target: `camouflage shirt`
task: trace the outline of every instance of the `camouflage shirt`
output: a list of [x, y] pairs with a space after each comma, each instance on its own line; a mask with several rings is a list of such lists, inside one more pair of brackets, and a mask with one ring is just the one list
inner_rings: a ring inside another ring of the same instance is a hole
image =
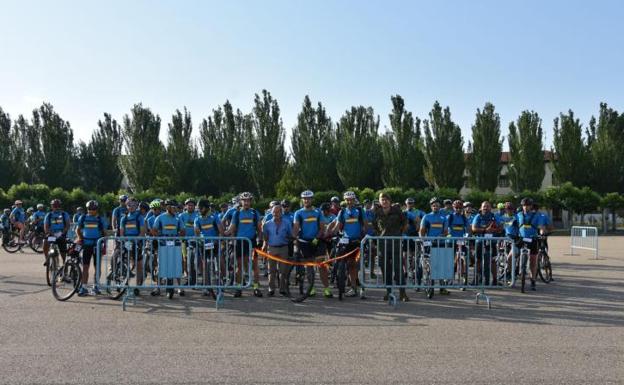
[[403, 234], [403, 230], [407, 224], [407, 218], [398, 205], [392, 205], [387, 213], [385, 213], [383, 208], [379, 207], [374, 210], [374, 217], [372, 225], [376, 234], [380, 236], [400, 236]]

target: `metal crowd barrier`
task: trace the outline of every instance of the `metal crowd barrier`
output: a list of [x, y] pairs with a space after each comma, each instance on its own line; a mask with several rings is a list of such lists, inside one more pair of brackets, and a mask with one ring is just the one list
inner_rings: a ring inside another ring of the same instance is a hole
[[570, 241], [570, 254], [574, 256], [574, 249], [590, 250], [594, 252], [594, 258], [598, 259], [598, 227], [572, 226], [571, 230]]
[[96, 249], [96, 285], [113, 296], [123, 296], [122, 306], [125, 311], [127, 301], [131, 300], [136, 303], [135, 289], [143, 291], [142, 295], [150, 295], [151, 291], [158, 288], [164, 295], [167, 290], [179, 289], [207, 291], [212, 290], [216, 298], [217, 309], [224, 303], [224, 290], [240, 290], [250, 287], [252, 279], [252, 263], [253, 253], [251, 241], [246, 238], [234, 237], [118, 237], [111, 236], [99, 239]]
[[397, 289], [416, 289], [424, 292], [427, 297], [432, 298], [436, 289], [476, 289], [476, 304], [482, 297], [491, 309], [491, 300], [485, 293], [486, 289], [501, 289], [515, 285], [517, 249], [513, 247], [513, 239], [500, 237], [419, 237], [397, 236], [367, 236], [361, 241], [360, 252], [360, 267], [359, 278], [363, 288], [390, 289], [389, 303], [396, 306], [397, 296], [393, 291]]

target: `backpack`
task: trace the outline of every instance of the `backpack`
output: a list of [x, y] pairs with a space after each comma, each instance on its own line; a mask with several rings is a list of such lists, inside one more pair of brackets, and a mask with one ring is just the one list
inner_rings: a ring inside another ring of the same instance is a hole
[[[454, 226], [454, 218], [455, 212], [454, 214], [453, 212], [448, 215], [448, 227], [451, 228]], [[464, 229], [466, 229], [468, 228], [467, 219], [464, 215], [461, 215], [461, 216], [463, 220]]]

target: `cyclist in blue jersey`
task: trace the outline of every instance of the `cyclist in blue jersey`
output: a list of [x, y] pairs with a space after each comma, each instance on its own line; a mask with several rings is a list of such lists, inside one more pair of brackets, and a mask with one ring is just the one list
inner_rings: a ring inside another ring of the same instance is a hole
[[443, 202], [444, 208], [443, 206], [440, 210], [440, 213], [445, 216], [446, 216], [453, 212], [453, 208], [452, 203], [454, 202], [450, 199], [445, 199]]
[[492, 211], [492, 207], [490, 201], [484, 201], [481, 206], [480, 213], [476, 215], [472, 223], [472, 230], [475, 236], [486, 238], [482, 241], [476, 242], [476, 253], [477, 261], [476, 268], [477, 276], [474, 283], [476, 286], [481, 279], [486, 286], [490, 284], [490, 275], [492, 275], [493, 285], [497, 285], [496, 266], [495, 256], [496, 252], [496, 242], [489, 241], [486, 239], [494, 237], [501, 232], [502, 227], [498, 221], [496, 216]]
[[76, 224], [79, 222], [80, 218], [84, 213], [84, 208], [82, 207], [77, 207], [76, 211], [72, 218], [72, 223]]
[[280, 204], [282, 208], [282, 218], [291, 222], [291, 224], [294, 224], [294, 213], [291, 209], [291, 202], [285, 199], [280, 202]]
[[[176, 214], [177, 202], [171, 199], [164, 200], [164, 206], [166, 207], [166, 211], [158, 216], [151, 227], [152, 235], [155, 236], [172, 237], [183, 236], [184, 232], [183, 226]], [[166, 289], [168, 299], [173, 299], [174, 289]], [[160, 295], [160, 290], [157, 286], [151, 293], [152, 296]], [[178, 294], [181, 296], [185, 295], [183, 289], [178, 289]], [[172, 279], [167, 279], [167, 285], [172, 285]], [[177, 279], [179, 285], [181, 285], [181, 279]]]
[[[430, 201], [431, 212], [426, 214], [422, 219], [419, 231], [421, 237], [445, 237], [448, 233], [448, 228], [447, 217], [443, 213], [441, 209], [441, 202], [437, 197], [433, 197]], [[432, 247], [445, 247], [445, 242], [437, 240], [432, 240]], [[451, 294], [446, 289], [442, 288], [438, 291], [443, 295]], [[417, 277], [419, 285], [421, 282], [420, 277]], [[416, 266], [420, 266], [420, 261], [418, 261]], [[440, 283], [443, 284], [442, 280]], [[426, 246], [425, 250], [427, 250]]]
[[43, 204], [37, 204], [37, 209], [33, 214], [31, 217], [31, 225], [37, 233], [43, 233], [44, 231], [44, 222], [45, 216], [46, 214], [45, 209]]
[[23, 202], [20, 200], [16, 200], [14, 203], [15, 207], [10, 214], [10, 221], [13, 226], [19, 230], [19, 244], [25, 244], [24, 240], [25, 230], [25, 224], [26, 216], [22, 206], [23, 206]]
[[121, 195], [119, 198], [119, 205], [113, 209], [112, 216], [112, 228], [116, 236], [120, 235], [119, 234], [119, 225], [121, 218], [127, 211], [126, 202], [129, 196], [125, 195]]
[[[218, 256], [222, 256], [221, 251], [221, 243], [212, 239], [208, 239], [211, 237], [217, 237], [223, 233], [223, 229], [218, 217], [218, 213], [212, 212], [212, 206], [209, 201], [205, 199], [201, 199], [198, 203], [199, 210], [199, 214], [194, 221], [194, 227], [195, 235], [207, 238], [199, 245], [198, 253], [201, 257], [201, 262], [199, 265], [199, 269], [203, 276], [204, 285], [211, 284], [212, 274], [215, 267], [220, 266], [225, 266], [224, 259], [217, 260]], [[203, 296], [211, 295], [216, 298], [214, 291], [205, 289], [203, 292]], [[219, 274], [224, 273], [224, 271], [220, 271]]]
[[[252, 194], [248, 192], [243, 192], [240, 196], [241, 207], [234, 212], [232, 216], [231, 222], [225, 235], [247, 238], [251, 244], [251, 250], [249, 250], [248, 243], [239, 241], [235, 242], [235, 258], [237, 258], [236, 271], [236, 275], [237, 283], [242, 284], [243, 275], [243, 271], [247, 271], [250, 256], [252, 258], [253, 280], [253, 292], [254, 296], [259, 297], [263, 296], [262, 292], [259, 287], [259, 270], [258, 261], [253, 250], [257, 245], [257, 238], [261, 231], [261, 222], [260, 217], [257, 211], [251, 207], [251, 202], [253, 198]], [[242, 291], [237, 289], [233, 297], [242, 297]]]
[[143, 218], [145, 221], [147, 218], [147, 216], [150, 210], [150, 208], [149, 203], [143, 201], [139, 203], [139, 212], [140, 214]]
[[[185, 208], [178, 216], [184, 228], [184, 236], [189, 237], [195, 237], [195, 229], [194, 224], [196, 217], [197, 219], [198, 214], [195, 210], [196, 201], [192, 198], [189, 198], [184, 202]], [[193, 257], [192, 255], [190, 259], [187, 253], [187, 245], [188, 241], [183, 241], [183, 245], [182, 249], [183, 253], [183, 270], [187, 276], [188, 276], [189, 272], [187, 269], [189, 261], [187, 260], [191, 259], [190, 264], [194, 265]], [[190, 283], [191, 285], [195, 285], [196, 277], [189, 277]]]
[[240, 198], [241, 197], [237, 196], [236, 197], [232, 199], [232, 206], [228, 208], [226, 212], [221, 216], [221, 221], [224, 228], [228, 228], [231, 223], [232, 218], [235, 212], [237, 212], [239, 208], [240, 204]]
[[[94, 255], [96, 250], [98, 240], [105, 235], [105, 230], [103, 220], [98, 214], [98, 209], [99, 205], [97, 201], [91, 200], [86, 203], [87, 213], [79, 218], [76, 229], [77, 239], [77, 243], [82, 245], [82, 263], [83, 267], [81, 281], [81, 287], [78, 293], [79, 296], [87, 295], [88, 291], [86, 287], [88, 283], [89, 273], [89, 267], [91, 259], [93, 259], [94, 276], [97, 271], [97, 259]], [[94, 277], [94, 294], [101, 294], [97, 285], [98, 277]]]
[[220, 222], [222, 222], [222, 220], [229, 207], [227, 203], [222, 203], [220, 206], [220, 211], [216, 214], [219, 221]]
[[525, 198], [521, 200], [522, 211], [517, 214], [517, 218], [519, 227], [519, 235], [522, 239], [523, 245], [529, 249], [530, 255], [530, 265], [531, 287], [532, 292], [536, 290], [537, 262], [538, 245], [537, 238], [540, 234], [545, 234], [545, 228], [539, 213], [533, 210], [534, 201], [530, 198]]
[[[361, 239], [366, 233], [368, 227], [368, 223], [366, 219], [365, 214], [361, 208], [356, 207], [356, 194], [352, 191], [348, 191], [344, 193], [343, 198], [346, 202], [345, 208], [341, 209], [337, 216], [336, 226], [338, 231], [343, 233], [348, 242], [345, 251], [347, 253], [359, 248]], [[348, 297], [355, 297], [358, 293], [357, 274], [358, 276], [358, 265], [355, 258], [347, 258], [347, 264], [351, 288], [344, 295]], [[364, 287], [359, 290], [361, 299], [366, 299]]]
[[43, 249], [46, 261], [48, 260], [49, 242], [53, 240], [57, 245], [64, 264], [67, 249], [66, 244], [66, 237], [70, 224], [70, 215], [61, 209], [61, 203], [60, 199], [53, 199], [51, 202], [51, 210], [44, 219], [44, 231], [46, 235], [44, 242]]
[[[302, 208], [296, 211], [294, 217], [294, 222], [292, 225], [292, 235], [297, 238], [296, 243], [297, 249], [304, 261], [320, 261], [324, 260], [327, 254], [326, 243], [320, 241], [325, 231], [325, 225], [322, 220], [322, 213], [311, 204], [314, 194], [311, 190], [306, 190], [301, 193]], [[324, 288], [323, 293], [326, 298], [331, 298], [333, 295], [329, 286], [329, 271], [327, 265], [319, 266], [319, 275]], [[307, 266], [306, 276], [313, 280], [315, 275], [313, 267]], [[313, 287], [310, 296], [316, 294]], [[313, 286], [313, 281], [308, 283]]]
[[2, 233], [2, 241], [3, 243], [7, 241], [8, 241], [7, 238], [9, 234], [10, 226], [10, 218], [11, 210], [7, 208], [3, 209], [3, 213], [0, 217], [0, 229]]
[[[463, 238], [471, 235], [471, 224], [464, 214], [463, 203], [460, 199], [453, 202], [453, 209], [454, 211], [447, 216], [447, 221], [450, 237]], [[467, 284], [466, 267], [466, 262], [469, 257], [471, 262], [475, 258], [468, 252], [470, 251], [469, 246], [465, 240], [457, 240], [454, 242], [455, 246], [455, 270], [460, 272], [460, 274], [464, 279], [464, 284]]]
[[[122, 216], [119, 224], [120, 236], [125, 237], [145, 237], [145, 225], [143, 217], [137, 209], [138, 207], [138, 201], [134, 198], [129, 198], [126, 203], [127, 210], [126, 214]], [[137, 285], [139, 286], [143, 284], [143, 241], [134, 241], [130, 250], [127, 250], [128, 255], [128, 259], [137, 270]], [[134, 291], [134, 295], [139, 295], [139, 290], [135, 288]]]

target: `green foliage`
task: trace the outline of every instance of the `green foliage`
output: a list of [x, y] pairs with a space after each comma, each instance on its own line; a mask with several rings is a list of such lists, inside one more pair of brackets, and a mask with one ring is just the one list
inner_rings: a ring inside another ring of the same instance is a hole
[[385, 186], [400, 186], [405, 188], [409, 186], [414, 186], [421, 188], [426, 186], [423, 173], [424, 163], [424, 156], [422, 152], [423, 147], [420, 129], [420, 119], [413, 117], [411, 112], [405, 111], [404, 101], [401, 96], [397, 95], [391, 97], [393, 109], [389, 116], [391, 131], [382, 136], [380, 140], [383, 158], [384, 170], [382, 178]]
[[620, 115], [613, 109], [608, 107], [606, 103], [601, 103], [597, 127], [595, 127], [595, 139], [592, 140], [590, 147], [595, 171], [592, 186], [593, 189], [601, 193], [616, 191], [621, 193], [624, 192], [624, 114]]
[[[331, 186], [341, 186], [335, 167], [336, 159], [334, 148], [336, 139], [331, 120], [327, 115], [325, 108], [318, 102], [316, 109], [312, 105], [309, 96], [306, 95], [302, 107], [302, 111], [298, 114], [296, 126], [293, 128], [291, 136], [292, 156], [294, 161], [291, 178], [297, 179], [290, 184], [313, 190], [317, 190]], [[285, 173], [289, 172], [288, 168]]]
[[198, 156], [196, 147], [192, 138], [192, 120], [190, 115], [185, 106], [183, 115], [178, 109], [172, 117], [172, 121], [168, 126], [168, 140], [167, 147], [165, 152], [164, 173], [167, 176], [165, 190], [170, 193], [174, 193], [178, 191], [197, 191], [196, 184], [199, 175], [197, 165]]
[[253, 113], [253, 130], [248, 151], [250, 158], [250, 166], [253, 171], [251, 175], [257, 190], [262, 197], [269, 197], [275, 193], [275, 187], [282, 177], [287, 163], [287, 156], [284, 146], [285, 133], [280, 114], [280, 109], [278, 103], [267, 90], [262, 90], [262, 96], [255, 94]]
[[508, 140], [511, 157], [508, 174], [514, 191], [530, 190], [535, 191], [540, 190], [545, 173], [543, 165], [543, 134], [541, 124], [541, 120], [536, 112], [523, 111], [516, 123], [511, 122], [509, 126], [509, 135]]
[[161, 120], [159, 116], [153, 114], [149, 108], [145, 108], [140, 104], [135, 104], [131, 110], [131, 114], [124, 117], [122, 134], [125, 152], [121, 158], [121, 164], [129, 180], [130, 185], [133, 191], [142, 191], [147, 189], [151, 186], [155, 179], [161, 162], [164, 149], [159, 137], [161, 124]]
[[429, 115], [429, 120], [424, 120], [425, 140], [425, 150], [424, 154], [426, 163], [425, 173], [425, 177], [429, 184], [437, 189], [442, 188], [452, 188], [458, 190], [463, 186], [464, 182], [463, 176], [465, 167], [464, 160], [463, 142], [460, 127], [452, 121], [449, 106], [443, 110], [439, 102], [436, 101]]
[[624, 197], [620, 194], [615, 192], [611, 192], [606, 194], [600, 201], [600, 207], [608, 209], [612, 211], [618, 210], [624, 208]]
[[561, 114], [559, 118], [554, 118], [554, 135], [553, 140], [556, 157], [553, 164], [554, 168], [554, 177], [561, 183], [566, 182], [570, 182], [576, 186], [584, 186], [588, 185], [592, 171], [592, 164], [589, 149], [582, 137], [582, 125], [579, 119], [575, 119], [573, 111], [569, 110], [567, 115]]
[[342, 193], [339, 192], [334, 190], [329, 190], [327, 191], [321, 191], [315, 192], [314, 202], [315, 205], [319, 205], [322, 203], [326, 202], [330, 202], [332, 196], [338, 196], [342, 201]]
[[39, 139], [43, 158], [40, 180], [50, 186], [58, 186], [66, 188], [72, 186], [75, 182], [71, 167], [73, 163], [74, 152], [73, 133], [69, 123], [63, 120], [54, 110], [51, 104], [45, 102], [39, 109], [33, 111], [33, 130], [39, 133], [40, 137]]
[[494, 191], [498, 184], [498, 180], [502, 166], [500, 162], [503, 140], [501, 139], [500, 120], [498, 113], [495, 113], [495, 107], [490, 103], [486, 103], [483, 111], [477, 109], [477, 112], [474, 125], [472, 127], [472, 143], [469, 143], [469, 154], [467, 160], [467, 165], [470, 186], [485, 191]]
[[[402, 188], [398, 187], [387, 187], [377, 191], [373, 197], [378, 198], [380, 193], [384, 193], [388, 194], [391, 198], [393, 202], [403, 204], [405, 200], [407, 197]], [[362, 200], [362, 198], [359, 199]]]
[[68, 195], [68, 200], [64, 204], [65, 210], [74, 210], [78, 207], [82, 206], [83, 207], [85, 206], [86, 202], [93, 198], [94, 194], [93, 193], [89, 194], [80, 188], [74, 188]]
[[479, 190], [480, 189], [473, 189], [463, 197], [463, 200], [473, 203], [474, 207], [479, 207], [483, 201], [489, 201], [492, 205], [496, 205], [497, 203], [502, 201], [497, 195], [492, 192]]
[[381, 187], [380, 171], [381, 157], [378, 140], [379, 117], [374, 115], [374, 110], [370, 107], [352, 107], [344, 113], [336, 127], [336, 146], [337, 162], [336, 166], [338, 174], [343, 186], [368, 186], [372, 188], [377, 188]]
[[292, 164], [288, 164], [283, 175], [281, 179], [278, 183], [276, 187], [276, 196], [284, 196], [288, 195], [297, 196], [308, 187], [303, 184], [300, 178], [296, 177], [294, 168]]
[[8, 188], [16, 181], [12, 171], [16, 165], [13, 157], [11, 153], [12, 144], [11, 131], [11, 122], [10, 115], [4, 112], [0, 106], [0, 166], [0, 187]]

